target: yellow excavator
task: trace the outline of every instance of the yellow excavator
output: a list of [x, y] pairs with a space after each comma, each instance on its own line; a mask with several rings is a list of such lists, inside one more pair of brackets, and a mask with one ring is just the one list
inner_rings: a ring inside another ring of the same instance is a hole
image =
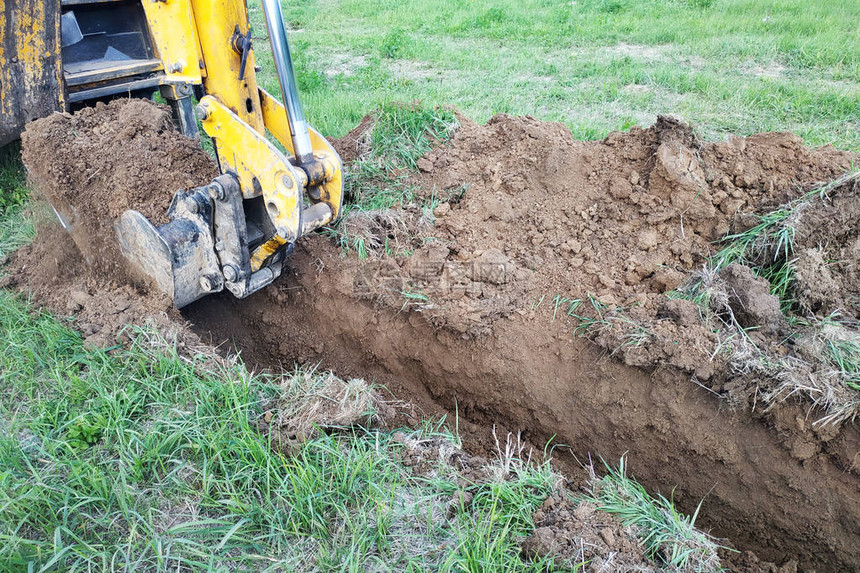
[[[342, 199], [342, 162], [332, 146], [307, 123], [298, 93], [283, 14], [278, 0], [261, 0], [281, 92], [282, 102], [259, 87], [246, 0], [0, 0], [0, 146], [17, 139], [28, 122], [52, 113], [117, 96], [151, 96], [157, 90], [172, 107], [177, 125], [188, 137], [198, 137], [198, 124], [213, 139], [221, 174], [204, 187], [176, 192], [168, 212], [169, 223], [156, 227], [138, 211], [128, 210], [113, 224], [123, 255], [182, 307], [206, 295], [226, 289], [240, 299], [260, 289], [279, 277], [284, 261], [298, 238], [338, 218]], [[268, 133], [285, 148], [285, 154], [267, 137]]]

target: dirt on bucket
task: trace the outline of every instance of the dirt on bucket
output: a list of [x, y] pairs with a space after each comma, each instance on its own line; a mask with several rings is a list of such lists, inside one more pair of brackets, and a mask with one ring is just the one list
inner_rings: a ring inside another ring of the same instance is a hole
[[209, 183], [219, 173], [217, 166], [198, 144], [176, 132], [168, 108], [139, 98], [97, 104], [73, 114], [57, 113], [30, 124], [22, 135], [22, 157], [34, 188], [51, 204], [68, 227], [74, 240], [93, 272], [124, 283], [130, 276], [114, 237], [113, 223], [127, 208], [137, 209], [156, 226], [167, 222], [167, 211], [175, 191]]
[[[76, 324], [91, 345], [112, 346], [129, 325], [151, 324], [175, 334], [182, 319], [170, 300], [151, 286], [148, 280], [133, 273], [118, 249], [112, 224], [127, 209], [137, 209], [156, 225], [166, 223], [166, 213], [175, 191], [205, 184], [218, 174], [218, 167], [196, 142], [177, 133], [168, 108], [146, 100], [130, 99], [97, 104], [73, 114], [57, 113], [30, 124], [22, 135], [22, 154], [36, 205], [37, 240], [12, 254], [9, 267], [18, 269], [8, 280], [33, 293], [37, 301], [58, 313], [76, 315]], [[48, 205], [52, 206], [69, 228], [63, 228]]]
[[[439, 201], [425, 230], [416, 229], [427, 242], [409, 256], [345, 257], [329, 238], [316, 234], [301, 240], [282, 280], [242, 301], [222, 294], [199, 301], [182, 313], [197, 334], [216, 343], [229, 341], [252, 366], [270, 368], [317, 362], [342, 376], [382, 383], [393, 395], [438, 413], [440, 406], [474, 424], [520, 430], [534, 444], [556, 443], [556, 458], [574, 468], [591, 453], [613, 461], [626, 453], [630, 472], [650, 490], [672, 497], [682, 511], [693, 513], [701, 501], [700, 524], [736, 545], [780, 566], [795, 560], [806, 570], [851, 571], [860, 566], [860, 499], [860, 434], [854, 424], [823, 428], [811, 425], [807, 402], [793, 400], [774, 408], [733, 409], [717, 396], [731, 369], [714, 350], [722, 342], [689, 301], [671, 301], [665, 294], [679, 287], [715, 253], [714, 240], [752, 227], [760, 215], [845, 172], [858, 156], [828, 147], [809, 149], [792, 133], [762, 134], [715, 143], [700, 143], [687, 125], [661, 117], [653, 127], [612, 134], [602, 141], [578, 142], [563, 125], [501, 115], [482, 126], [465, 120], [452, 140], [423, 157], [411, 184]], [[152, 178], [165, 177], [161, 191], [168, 197], [180, 186], [166, 174], [188, 170], [154, 152], [133, 159], [142, 178], [122, 179], [137, 189], [117, 211], [146, 203]], [[72, 309], [57, 294], [79, 286], [85, 266], [72, 278], [63, 279], [35, 299], [63, 312], [89, 318], [89, 308], [109, 305], [110, 288], [124, 288], [91, 274], [85, 305]], [[581, 336], [583, 321], [598, 321], [612, 308], [630, 309], [649, 319], [647, 332], [623, 328], [624, 340]], [[47, 196], [70, 184], [85, 193], [83, 182], [58, 176], [67, 157], [28, 156], [33, 139], [25, 138], [25, 157], [51, 164], [30, 169]], [[18, 284], [36, 286], [44, 263], [26, 252], [9, 263]], [[844, 307], [852, 302], [850, 285], [839, 301], [822, 291], [802, 303], [812, 308]], [[850, 247], [822, 243], [821, 259], [850, 256]], [[849, 283], [857, 267], [848, 263], [830, 271]], [[832, 232], [849, 239], [856, 230], [848, 217]], [[76, 150], [94, 160], [84, 145]]]

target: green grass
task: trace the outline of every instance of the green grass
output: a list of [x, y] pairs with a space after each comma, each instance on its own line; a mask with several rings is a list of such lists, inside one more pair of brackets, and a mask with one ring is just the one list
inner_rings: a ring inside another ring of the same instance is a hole
[[[317, 436], [291, 458], [275, 452], [254, 425], [266, 402], [274, 398], [290, 402], [307, 390], [296, 385], [307, 378], [300, 370], [279, 380], [248, 374], [240, 364], [214, 367], [210, 356], [186, 357], [151, 333], [136, 332], [129, 347], [104, 350], [84, 348], [80, 334], [0, 290], [0, 382], [3, 388], [0, 404], [0, 570], [80, 571], [116, 569], [170, 571], [183, 567], [199, 570], [347, 570], [546, 571], [546, 560], [522, 561], [517, 541], [533, 527], [530, 516], [548, 494], [556, 478], [547, 466], [519, 465], [503, 479], [466, 485], [474, 500], [445, 517], [445, 503], [464, 488], [450, 469], [441, 468], [431, 477], [415, 477], [397, 461], [402, 445], [388, 432], [360, 431]], [[428, 425], [408, 432], [413, 441], [438, 435], [439, 429]]]
[[29, 198], [29, 191], [26, 185], [26, 173], [20, 159], [20, 143], [15, 143], [0, 148], [0, 260], [16, 248], [31, 241], [34, 234], [32, 220], [22, 214]]
[[[18, 207], [9, 210], [0, 217], [0, 261], [14, 250], [19, 247], [29, 243], [35, 237], [35, 231], [32, 218], [24, 215], [22, 207]], [[2, 266], [0, 266], [0, 275], [3, 274]]]
[[404, 169], [415, 169], [417, 159], [432, 149], [433, 143], [445, 143], [456, 127], [456, 120], [452, 111], [446, 108], [427, 109], [417, 102], [411, 103], [392, 102], [384, 104], [375, 114], [374, 126], [370, 138], [370, 158], [378, 160], [387, 171], [394, 172]]
[[[652, 123], [658, 113], [676, 113], [695, 123], [707, 138], [772, 130], [792, 130], [814, 145], [832, 143], [838, 147], [860, 151], [860, 29], [860, 5], [852, 0], [819, 1], [797, 0], [583, 0], [574, 3], [546, 0], [453, 3], [440, 0], [350, 0], [333, 4], [326, 2], [286, 3], [285, 8], [297, 62], [298, 78], [310, 120], [326, 134], [342, 136], [369, 111], [387, 102], [421, 100], [428, 106], [455, 105], [474, 120], [485, 121], [494, 113], [528, 114], [568, 124], [578, 138], [600, 138], [612, 130]], [[265, 30], [260, 8], [252, 2], [249, 8], [256, 31]], [[256, 44], [258, 60], [268, 68], [267, 41], [261, 37]], [[277, 94], [277, 83], [265, 73], [262, 84]]]
[[363, 210], [384, 209], [414, 201], [413, 193], [405, 181], [407, 171], [416, 169], [416, 160], [430, 150], [434, 142], [442, 143], [448, 140], [456, 126], [456, 120], [452, 111], [445, 108], [427, 108], [419, 102], [408, 103], [392, 102], [383, 105], [374, 112], [374, 123], [368, 135], [368, 152], [352, 164], [347, 171], [345, 182], [345, 193], [351, 200], [352, 205]]
[[637, 529], [648, 556], [671, 571], [713, 572], [722, 570], [717, 554], [718, 545], [711, 537], [695, 529], [695, 522], [701, 503], [693, 516], [687, 516], [678, 512], [672, 500], [659, 495], [653, 497], [638, 483], [627, 474], [623, 457], [617, 469], [604, 463], [607, 473], [603, 478], [593, 480], [592, 487], [593, 493], [589, 500], [602, 510], [617, 515], [624, 525]]
[[0, 148], [0, 218], [9, 213], [20, 209], [26, 202], [29, 197], [29, 193], [25, 182], [26, 178], [24, 168], [20, 160], [20, 144], [15, 143]]

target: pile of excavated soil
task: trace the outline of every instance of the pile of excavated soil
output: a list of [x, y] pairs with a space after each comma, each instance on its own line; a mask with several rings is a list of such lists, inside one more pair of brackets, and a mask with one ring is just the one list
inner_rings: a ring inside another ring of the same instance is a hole
[[176, 132], [168, 108], [145, 100], [131, 99], [98, 104], [74, 114], [58, 113], [29, 124], [22, 136], [22, 157], [38, 201], [48, 201], [71, 226], [71, 235], [54, 220], [39, 216], [37, 240], [13, 254], [8, 265], [18, 271], [6, 280], [32, 292], [36, 302], [63, 314], [75, 315], [76, 324], [91, 345], [112, 345], [129, 324], [153, 324], [168, 332], [176, 332], [176, 320], [181, 318], [171, 301], [150, 286], [144, 277], [133, 276], [117, 246], [112, 223], [128, 208], [139, 210], [156, 225], [166, 223], [166, 213], [175, 191], [208, 183], [219, 171], [213, 160], [193, 141]]
[[[437, 326], [445, 326], [466, 334], [485, 334], [493, 321], [541, 301], [547, 306], [556, 295], [577, 300], [592, 296], [608, 306], [652, 306], [663, 303], [659, 295], [680, 286], [689, 271], [701, 267], [714, 250], [713, 243], [730, 231], [751, 226], [751, 214], [765, 212], [798, 195], [801, 189], [817, 181], [827, 181], [847, 171], [856, 156], [827, 147], [811, 150], [803, 146], [800, 137], [786, 133], [772, 133], [708, 144], [699, 143], [688, 125], [663, 117], [651, 129], [632, 128], [629, 133], [614, 133], [601, 142], [576, 142], [564, 125], [498, 115], [484, 127], [464, 120], [453, 140], [418, 161], [422, 173], [412, 181], [429, 195], [452, 198], [435, 209], [436, 225], [428, 245], [392, 268], [392, 260], [378, 263], [361, 278], [360, 291], [368, 291], [367, 278], [384, 293], [414, 290], [430, 298], [424, 309]], [[402, 297], [387, 297], [392, 306], [402, 306]]]
[[30, 124], [22, 135], [22, 156], [29, 174], [49, 200], [72, 205], [88, 221], [97, 221], [110, 224], [132, 205], [156, 225], [167, 223], [166, 214], [174, 192], [207, 183], [219, 174], [217, 166], [196, 142], [179, 134], [173, 125], [169, 108], [141, 99], [129, 99], [97, 104], [73, 114], [57, 113]]
[[168, 108], [141, 98], [100, 103], [74, 114], [58, 113], [29, 124], [22, 136], [22, 157], [35, 188], [71, 226], [72, 237], [91, 266], [104, 276], [122, 281], [127, 279], [128, 271], [114, 239], [113, 222], [128, 208], [137, 209], [155, 225], [167, 223], [166, 213], [175, 191], [208, 183], [219, 174], [217, 166], [196, 142], [183, 136], [176, 131]]
[[[574, 468], [591, 453], [615, 461], [627, 452], [629, 471], [651, 491], [671, 495], [681, 510], [692, 515], [703, 499], [698, 523], [737, 545], [781, 566], [795, 559], [808, 570], [849, 571], [860, 567], [860, 499], [860, 434], [855, 426], [823, 429], [811, 426], [803, 405], [788, 404], [765, 413], [758, 409], [731, 411], [709, 391], [690, 382], [691, 373], [703, 380], [720, 378], [721, 366], [712, 362], [715, 337], [688, 306], [668, 303], [663, 293], [678, 286], [712, 254], [712, 241], [755, 224], [754, 214], [767, 212], [815, 184], [839, 176], [857, 156], [830, 148], [809, 149], [791, 134], [766, 134], [702, 144], [684, 124], [663, 118], [652, 128], [612, 134], [603, 141], [576, 142], [565, 127], [532, 119], [497, 116], [484, 127], [465, 121], [453, 140], [422, 158], [412, 183], [445, 202], [435, 209], [433, 229], [422, 233], [425, 244], [408, 257], [345, 258], [328, 238], [313, 234], [299, 243], [287, 273], [272, 286], [241, 301], [222, 293], [195, 303], [182, 314], [200, 335], [241, 350], [251, 366], [277, 368], [284, 364], [319, 362], [342, 377], [362, 377], [437, 413], [440, 405], [469, 423], [518, 430], [532, 443], [557, 443], [556, 458]], [[612, 357], [602, 345], [575, 335], [576, 322], [565, 316], [572, 300], [591, 297], [603, 305], [645, 309], [658, 320], [651, 348], [658, 342], [662, 354], [637, 361]], [[60, 279], [36, 300], [86, 321], [92, 306], [106, 308], [117, 287], [79, 268], [72, 278]], [[132, 162], [151, 178], [130, 179], [129, 207], [140, 208], [153, 178], [189, 169], [163, 165], [160, 154], [139, 155]], [[19, 284], [35, 286], [47, 269], [38, 255], [11, 260], [11, 267]], [[38, 155], [44, 166], [34, 167], [24, 152], [32, 172], [61, 172], [65, 156]], [[70, 307], [64, 298], [84, 280], [89, 291]], [[181, 186], [166, 178], [161, 192], [168, 196]], [[76, 161], [97, 162], [85, 146]]]

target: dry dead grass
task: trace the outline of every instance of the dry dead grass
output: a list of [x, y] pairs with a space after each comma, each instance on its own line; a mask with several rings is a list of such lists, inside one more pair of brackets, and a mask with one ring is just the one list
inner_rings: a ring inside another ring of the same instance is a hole
[[429, 229], [429, 224], [424, 219], [419, 209], [406, 206], [386, 209], [362, 210], [353, 210], [346, 214], [340, 223], [338, 230], [341, 238], [342, 245], [356, 251], [361, 258], [380, 258], [384, 256], [399, 256], [410, 253], [417, 245], [416, 241], [420, 242], [421, 232]]
[[269, 406], [259, 423], [261, 431], [270, 435], [273, 446], [285, 453], [297, 451], [304, 443], [317, 437], [323, 432], [360, 427], [369, 428], [381, 421], [379, 411], [386, 406], [380, 394], [364, 380], [356, 378], [344, 380], [327, 371], [319, 372], [315, 369], [296, 369], [293, 373], [283, 376], [280, 383], [281, 392]]

